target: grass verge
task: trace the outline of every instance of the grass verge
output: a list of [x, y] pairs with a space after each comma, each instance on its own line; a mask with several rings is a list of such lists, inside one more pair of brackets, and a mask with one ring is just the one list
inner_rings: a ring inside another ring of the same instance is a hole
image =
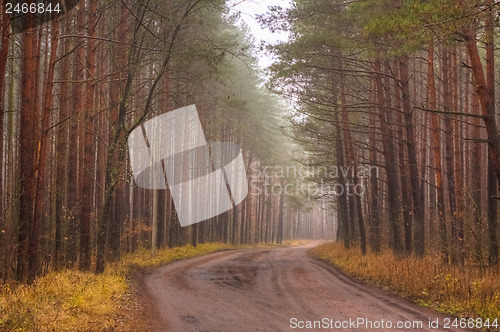
[[338, 267], [347, 275], [369, 281], [384, 288], [388, 288], [405, 297], [413, 299], [417, 304], [461, 317], [500, 320], [500, 271], [491, 269], [483, 272], [478, 267], [468, 266], [458, 267], [440, 263], [439, 256], [427, 256], [422, 259], [413, 257], [397, 258], [388, 250], [378, 254], [370, 253], [363, 256], [358, 248], [346, 250], [341, 243], [326, 243], [310, 250], [309, 254], [314, 257], [320, 259]]
[[230, 249], [231, 245], [216, 243], [200, 244], [195, 247], [189, 246], [161, 250], [156, 257], [151, 257], [149, 250], [142, 250], [132, 254], [125, 255], [120, 261], [107, 266], [105, 273], [98, 275], [88, 272], [73, 270], [68, 270], [50, 273], [38, 279], [30, 286], [5, 284], [0, 291], [0, 330], [4, 331], [95, 331], [114, 330], [117, 323], [115, 319], [119, 305], [129, 289], [129, 283], [126, 277], [138, 270], [161, 265], [177, 260], [201, 255], [220, 250]]

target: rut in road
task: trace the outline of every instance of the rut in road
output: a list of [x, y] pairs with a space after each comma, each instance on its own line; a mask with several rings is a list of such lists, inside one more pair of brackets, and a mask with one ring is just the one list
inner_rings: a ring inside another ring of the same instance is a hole
[[[429, 310], [417, 306], [378, 289], [357, 283], [331, 267], [308, 256], [307, 251], [312, 246], [301, 246], [266, 250], [260, 249], [221, 252], [183, 261], [179, 261], [156, 269], [144, 279], [144, 289], [159, 314], [153, 325], [148, 328], [152, 331], [290, 331], [293, 317], [298, 321], [317, 321], [326, 318], [341, 322], [362, 318], [375, 324], [381, 320], [390, 321], [395, 325], [399, 322], [422, 322], [423, 330], [427, 332], [429, 319], [444, 322], [444, 316]], [[358, 329], [342, 328], [343, 331], [368, 331], [365, 325], [360, 325]], [[391, 331], [406, 329], [377, 329], [377, 331]]]

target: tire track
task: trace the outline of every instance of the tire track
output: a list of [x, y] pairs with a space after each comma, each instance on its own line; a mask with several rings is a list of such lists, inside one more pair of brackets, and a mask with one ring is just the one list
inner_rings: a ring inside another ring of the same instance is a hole
[[[372, 320], [398, 321], [404, 320], [428, 322], [428, 318], [444, 318], [444, 315], [416, 306], [391, 294], [355, 281], [325, 263], [307, 257], [307, 251], [311, 246], [285, 248], [244, 250], [210, 254], [206, 256], [176, 262], [156, 269], [144, 279], [144, 291], [157, 310], [156, 325], [143, 328], [150, 331], [291, 331], [291, 319], [308, 320], [320, 320], [325, 317], [339, 322], [360, 317]], [[360, 328], [355, 331], [364, 331]]]

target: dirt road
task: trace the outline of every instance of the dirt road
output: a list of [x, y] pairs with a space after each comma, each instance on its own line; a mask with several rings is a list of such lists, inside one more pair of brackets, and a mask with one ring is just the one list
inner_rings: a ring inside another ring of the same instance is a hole
[[[268, 331], [315, 330], [357, 331], [416, 331], [442, 331], [445, 317], [412, 304], [373, 287], [359, 284], [332, 268], [307, 256], [308, 246], [265, 250], [261, 249], [220, 252], [197, 258], [176, 262], [157, 269], [145, 278], [143, 287], [157, 312], [153, 326], [148, 327], [154, 331]], [[438, 318], [440, 329], [429, 328], [429, 318], [434, 323]]]

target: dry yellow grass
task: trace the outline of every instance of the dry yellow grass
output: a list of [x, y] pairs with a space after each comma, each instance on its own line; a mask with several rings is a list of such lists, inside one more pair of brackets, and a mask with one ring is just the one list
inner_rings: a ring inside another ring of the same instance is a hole
[[96, 331], [113, 330], [116, 324], [115, 315], [121, 300], [127, 292], [129, 285], [126, 277], [135, 270], [164, 264], [172, 261], [201, 255], [219, 250], [230, 249], [230, 245], [212, 243], [210, 244], [200, 244], [195, 248], [187, 246], [159, 251], [157, 256], [151, 257], [150, 252], [146, 250], [124, 256], [121, 261], [108, 266], [104, 274], [96, 275], [92, 273], [73, 270], [49, 273], [30, 286], [22, 285], [15, 286], [6, 284], [2, 288], [0, 294], [0, 330], [13, 331]]
[[440, 311], [464, 317], [479, 318], [494, 320], [500, 317], [500, 274], [498, 270], [489, 270], [481, 272], [478, 268], [471, 266], [458, 267], [440, 263], [438, 255], [430, 256], [420, 259], [414, 257], [396, 258], [388, 249], [379, 254], [369, 253], [364, 257], [358, 248], [347, 250], [340, 243], [325, 243], [309, 251], [312, 256], [328, 262], [338, 267], [348, 275], [370, 281], [380, 286], [388, 288], [404, 296], [411, 298], [421, 305], [431, 307]]

